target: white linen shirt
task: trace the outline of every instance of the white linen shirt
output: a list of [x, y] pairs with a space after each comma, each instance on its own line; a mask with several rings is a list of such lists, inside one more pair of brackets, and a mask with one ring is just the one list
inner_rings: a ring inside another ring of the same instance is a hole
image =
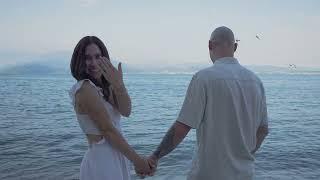
[[197, 150], [194, 157], [191, 170], [188, 175], [188, 180], [248, 180], [253, 179], [254, 173], [254, 156], [250, 153], [256, 148], [256, 133], [259, 126], [266, 126], [268, 122], [267, 115], [266, 99], [263, 85], [259, 78], [252, 72], [240, 65], [237, 59], [231, 57], [219, 58], [211, 67], [202, 70], [195, 74], [190, 82], [184, 102], [177, 121], [196, 129], [197, 139]]

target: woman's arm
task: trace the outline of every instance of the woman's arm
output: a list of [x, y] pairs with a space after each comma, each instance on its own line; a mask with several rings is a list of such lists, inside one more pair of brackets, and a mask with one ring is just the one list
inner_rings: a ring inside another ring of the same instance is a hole
[[103, 100], [100, 96], [95, 88], [89, 82], [85, 81], [81, 88], [76, 95], [76, 101], [95, 123], [103, 135], [111, 144], [114, 147], [127, 157], [131, 161], [132, 161], [137, 168], [142, 170], [151, 171], [145, 159], [141, 158], [130, 146], [127, 142], [119, 132], [113, 125], [107, 111], [104, 107]]
[[124, 84], [123, 82], [116, 87], [115, 86], [113, 91], [115, 96], [115, 101], [118, 107], [118, 109], [121, 115], [126, 116], [124, 117], [129, 117], [131, 113], [131, 99], [128, 93]]

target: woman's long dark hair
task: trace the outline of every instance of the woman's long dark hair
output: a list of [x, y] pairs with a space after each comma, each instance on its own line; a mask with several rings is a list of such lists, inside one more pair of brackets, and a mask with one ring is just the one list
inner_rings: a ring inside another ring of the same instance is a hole
[[73, 52], [70, 65], [71, 73], [74, 78], [78, 81], [85, 79], [89, 79], [96, 85], [102, 88], [105, 100], [109, 101], [108, 100], [110, 94], [109, 89], [110, 83], [102, 76], [101, 75], [101, 80], [102, 84], [100, 84], [92, 77], [88, 74], [86, 73], [85, 52], [86, 47], [91, 44], [96, 44], [99, 48], [101, 52], [101, 55], [109, 59], [110, 59], [109, 54], [106, 47], [102, 41], [98, 38], [94, 36], [86, 36], [81, 39], [76, 46]]

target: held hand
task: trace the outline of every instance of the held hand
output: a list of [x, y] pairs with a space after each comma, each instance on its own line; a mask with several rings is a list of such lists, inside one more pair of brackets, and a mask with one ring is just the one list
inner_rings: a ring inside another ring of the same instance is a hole
[[151, 167], [150, 167], [148, 162], [147, 159], [143, 158], [140, 157], [139, 159], [134, 162], [135, 169], [136, 173], [140, 178], [144, 178], [147, 175], [151, 173]]
[[155, 173], [157, 169], [158, 163], [158, 159], [153, 155], [152, 155], [148, 157], [147, 162], [148, 160], [149, 165], [151, 168], [151, 173], [147, 174], [150, 176], [153, 176]]
[[99, 65], [101, 69], [103, 75], [106, 80], [110, 82], [112, 86], [116, 88], [120, 88], [122, 87], [124, 83], [123, 82], [123, 75], [121, 63], [118, 64], [118, 69], [117, 69], [114, 67], [109, 59], [105, 57], [101, 57], [99, 63]]

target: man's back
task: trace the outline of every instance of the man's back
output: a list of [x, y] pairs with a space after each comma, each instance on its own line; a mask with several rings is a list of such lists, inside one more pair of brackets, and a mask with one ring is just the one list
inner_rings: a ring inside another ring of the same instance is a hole
[[251, 152], [256, 148], [256, 133], [259, 126], [267, 123], [267, 116], [264, 91], [262, 83], [256, 75], [240, 65], [236, 59], [227, 57], [229, 58], [222, 58], [214, 63], [212, 67], [199, 71], [193, 78], [190, 84], [185, 101], [179, 116], [178, 121], [197, 129], [197, 136], [198, 148], [196, 156], [193, 163], [193, 167], [189, 175], [189, 179], [221, 179], [225, 180], [246, 179], [252, 179], [254, 171], [254, 158]]

